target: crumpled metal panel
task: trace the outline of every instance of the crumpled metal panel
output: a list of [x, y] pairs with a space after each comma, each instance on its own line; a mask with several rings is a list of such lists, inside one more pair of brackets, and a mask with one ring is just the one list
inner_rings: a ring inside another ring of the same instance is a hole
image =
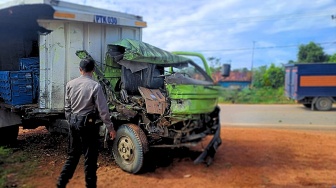
[[125, 48], [124, 56], [123, 59], [131, 61], [135, 63], [140, 62], [158, 64], [165, 66], [163, 65], [170, 65], [174, 64], [181, 65], [187, 65], [186, 63], [192, 60], [189, 60], [191, 59], [181, 56], [175, 55], [171, 53], [151, 45], [141, 41], [129, 39], [123, 39], [121, 40], [113, 43], [113, 45], [116, 45], [121, 46]]

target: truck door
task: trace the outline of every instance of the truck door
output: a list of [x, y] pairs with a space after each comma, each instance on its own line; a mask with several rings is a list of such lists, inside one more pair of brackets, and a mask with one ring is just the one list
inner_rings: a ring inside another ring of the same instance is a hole
[[291, 67], [286, 67], [285, 84], [285, 96], [289, 98], [295, 99], [297, 94], [297, 86], [298, 78], [297, 71], [297, 67], [295, 67], [289, 66]]
[[291, 78], [290, 90], [290, 94], [293, 99], [297, 99], [297, 95], [298, 83], [298, 78], [297, 69], [299, 68], [295, 67], [292, 67], [291, 72], [291, 76], [290, 80]]
[[289, 98], [293, 97], [291, 95], [291, 76], [292, 72], [291, 71], [292, 67], [286, 67], [285, 72], [286, 70], [285, 79], [285, 96]]

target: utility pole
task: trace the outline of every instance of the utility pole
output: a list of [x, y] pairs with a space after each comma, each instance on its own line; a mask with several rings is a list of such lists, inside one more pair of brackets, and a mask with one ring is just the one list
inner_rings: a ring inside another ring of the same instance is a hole
[[252, 53], [251, 62], [251, 89], [253, 86], [253, 69], [254, 57], [255, 43], [257, 42], [253, 41]]

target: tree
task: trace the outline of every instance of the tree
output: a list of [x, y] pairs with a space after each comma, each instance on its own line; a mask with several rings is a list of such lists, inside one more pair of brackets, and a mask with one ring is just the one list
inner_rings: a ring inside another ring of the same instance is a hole
[[276, 66], [272, 63], [271, 65], [266, 71], [263, 76], [264, 87], [265, 86], [270, 87], [275, 89], [280, 87], [283, 86], [284, 82], [285, 72], [283, 67], [278, 67]]
[[332, 63], [336, 63], [336, 53], [332, 54], [334, 55], [329, 56], [329, 58], [328, 62]]
[[243, 68], [234, 69], [231, 71], [236, 72], [249, 72], [248, 68], [245, 67]]
[[258, 88], [265, 88], [263, 87], [275, 88], [275, 89], [283, 86], [284, 84], [284, 80], [285, 74], [284, 67], [280, 66], [281, 67], [276, 66], [272, 63], [270, 67], [264, 66], [259, 67], [253, 70], [253, 87]]
[[299, 47], [298, 58], [298, 62], [303, 63], [313, 63], [326, 62], [328, 59], [328, 57], [324, 52], [322, 47], [318, 45], [313, 42], [308, 43], [310, 44], [304, 45], [300, 45]]
[[289, 59], [288, 64], [295, 64], [296, 62], [292, 60], [290, 60]]
[[221, 69], [221, 65], [220, 58], [210, 57], [209, 56], [208, 60], [210, 63], [210, 68], [212, 72], [215, 72]]
[[262, 67], [254, 68], [253, 71], [253, 77], [252, 75], [253, 83], [253, 87], [258, 88], [260, 88], [264, 86], [264, 83], [263, 76], [265, 73], [267, 69], [267, 66], [260, 66]]

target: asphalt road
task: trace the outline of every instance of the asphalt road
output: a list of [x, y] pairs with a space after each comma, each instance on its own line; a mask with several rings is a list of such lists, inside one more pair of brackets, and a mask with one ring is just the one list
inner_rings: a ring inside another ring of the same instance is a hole
[[220, 104], [221, 114], [220, 118], [222, 126], [230, 126], [253, 127], [264, 127], [285, 129], [326, 130], [336, 130], [336, 106], [334, 105], [332, 111], [313, 111], [304, 107], [298, 104], [290, 105], [254, 105], [232, 104]]

